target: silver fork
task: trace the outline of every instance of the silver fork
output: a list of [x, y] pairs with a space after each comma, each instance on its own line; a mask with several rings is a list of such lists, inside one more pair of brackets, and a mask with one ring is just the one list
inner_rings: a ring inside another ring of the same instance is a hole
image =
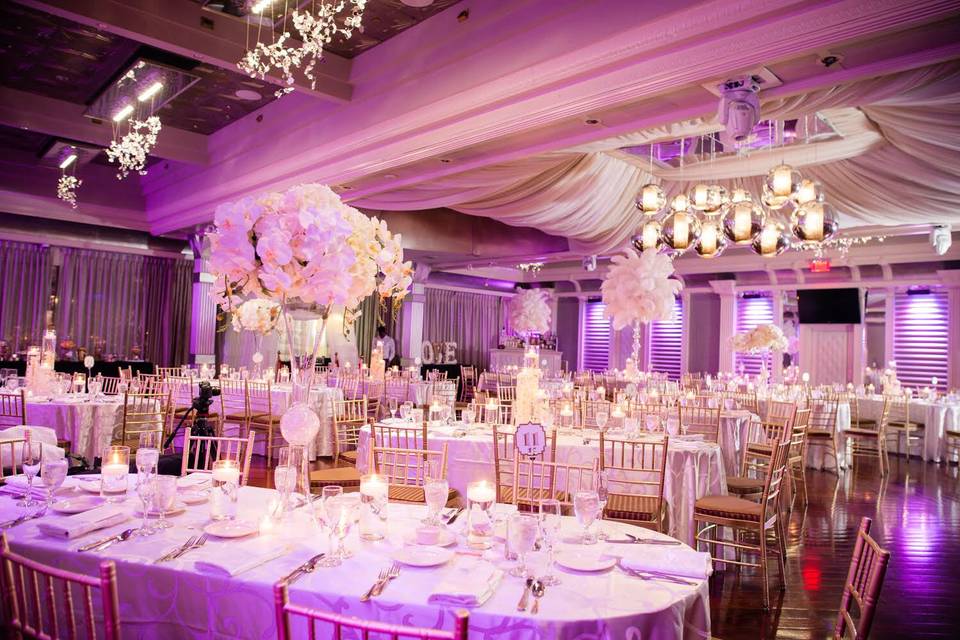
[[360, 598], [360, 602], [365, 602], [369, 600], [378, 586], [387, 579], [389, 571], [388, 569], [383, 569], [379, 574], [377, 579], [375, 581], [370, 587]]
[[208, 539], [208, 534], [205, 533], [199, 537], [199, 538], [195, 543], [185, 548], [181, 551], [174, 555], [172, 559], [175, 559], [180, 557], [191, 550], [193, 550], [202, 547]]
[[178, 554], [193, 544], [198, 540], [198, 536], [191, 536], [183, 544], [168, 552], [153, 562], [158, 563], [165, 562], [173, 559]]
[[379, 596], [390, 581], [398, 577], [400, 573], [400, 563], [394, 562], [389, 569], [385, 580], [380, 582], [378, 587], [373, 594], [373, 596]]

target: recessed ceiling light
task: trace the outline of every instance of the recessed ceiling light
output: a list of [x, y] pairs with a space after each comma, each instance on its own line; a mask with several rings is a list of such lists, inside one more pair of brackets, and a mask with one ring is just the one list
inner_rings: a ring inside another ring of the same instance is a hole
[[258, 101], [262, 99], [262, 95], [255, 91], [247, 89], [240, 89], [235, 92], [234, 96], [241, 100], [250, 101]]
[[124, 107], [113, 116], [113, 120], [116, 122], [120, 122], [124, 120], [133, 113], [134, 109], [133, 105], [128, 104]]
[[72, 163], [76, 161], [78, 157], [76, 153], [71, 153], [67, 156], [66, 156], [59, 166], [60, 169], [65, 169], [71, 165]]
[[145, 102], [154, 96], [158, 93], [163, 89], [163, 83], [158, 81], [159, 82], [155, 82], [142, 93], [138, 97], [139, 102]]

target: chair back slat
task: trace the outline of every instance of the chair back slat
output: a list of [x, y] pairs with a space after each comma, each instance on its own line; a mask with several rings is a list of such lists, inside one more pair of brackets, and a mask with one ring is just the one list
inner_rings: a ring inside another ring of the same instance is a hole
[[11, 426], [23, 425], [27, 424], [25, 406], [25, 390], [21, 388], [14, 393], [0, 392], [0, 426], [4, 427]]
[[595, 476], [599, 463], [595, 461], [593, 465], [582, 465], [552, 462], [516, 456], [513, 463], [513, 483], [510, 501], [521, 509], [530, 510], [536, 509], [540, 501], [546, 499], [554, 499], [559, 501], [562, 508], [572, 509], [574, 496], [579, 491], [595, 489]]
[[[505, 502], [508, 490], [512, 490], [514, 482], [514, 461], [516, 457], [515, 426], [500, 424], [493, 424], [494, 472], [496, 491], [496, 498], [498, 502]], [[537, 460], [556, 461], [556, 450], [557, 442], [556, 431], [552, 431], [546, 435], [546, 445], [543, 453], [536, 457]]]
[[702, 434], [705, 441], [718, 443], [719, 437], [720, 417], [721, 409], [696, 406], [681, 406], [679, 408], [680, 427], [685, 427], [688, 434]]
[[218, 460], [227, 459], [235, 461], [240, 471], [240, 486], [247, 485], [256, 432], [251, 430], [246, 437], [210, 436], [203, 436], [193, 435], [189, 427], [184, 429], [184, 435], [182, 455], [181, 476], [194, 472], [207, 472], [212, 470], [213, 463]]
[[[834, 639], [848, 638], [866, 640], [869, 635], [890, 557], [889, 551], [883, 549], [870, 535], [872, 520], [865, 516], [861, 521], [845, 584], [834, 632]], [[854, 618], [854, 604], [859, 614]]]

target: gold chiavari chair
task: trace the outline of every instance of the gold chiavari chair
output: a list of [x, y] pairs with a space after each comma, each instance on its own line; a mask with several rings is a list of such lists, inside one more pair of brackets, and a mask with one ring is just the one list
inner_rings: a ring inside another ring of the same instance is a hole
[[512, 404], [501, 404], [503, 403], [497, 405], [497, 423], [502, 424], [512, 424], [513, 420], [513, 408]]
[[679, 416], [681, 428], [686, 428], [686, 434], [702, 434], [704, 441], [719, 443], [720, 416], [721, 410], [718, 408], [712, 409], [704, 407], [685, 407], [681, 405], [679, 409]]
[[162, 378], [166, 378], [170, 376], [180, 376], [182, 373], [182, 369], [179, 367], [156, 367], [155, 372]]
[[[22, 458], [22, 447], [29, 439], [29, 431], [25, 430], [24, 437], [13, 437], [6, 439], [0, 441], [0, 486], [4, 485], [6, 477], [18, 475], [18, 467]], [[19, 447], [21, 453], [17, 452]]]
[[245, 380], [241, 380], [221, 378], [219, 382], [220, 394], [220, 414], [224, 430], [227, 424], [237, 424], [236, 433], [241, 436], [245, 435], [249, 419], [248, 412], [247, 385]]
[[597, 413], [606, 413], [608, 422], [613, 404], [605, 400], [585, 400], [580, 405], [580, 424], [585, 427], [595, 428], [599, 427], [596, 419]]
[[342, 391], [344, 399], [352, 400], [359, 397], [360, 380], [356, 375], [346, 373], [341, 370], [341, 371], [337, 378], [337, 385]]
[[118, 388], [121, 378], [117, 377], [100, 377], [101, 385], [101, 393], [105, 395], [118, 395]]
[[542, 500], [547, 499], [554, 499], [559, 502], [563, 511], [568, 514], [572, 510], [574, 496], [579, 491], [591, 490], [595, 488], [595, 475], [599, 465], [596, 461], [591, 465], [581, 465], [540, 460], [517, 456], [513, 462], [513, 481], [510, 502], [522, 511], [537, 511]]
[[806, 478], [805, 474], [807, 450], [807, 431], [809, 424], [811, 409], [798, 409], [795, 415], [791, 432], [790, 448], [788, 458], [788, 473], [792, 490], [791, 511], [798, 493], [802, 493], [802, 505], [807, 506], [808, 500]]
[[[767, 403], [766, 413], [764, 417], [764, 423], [770, 425], [776, 425], [790, 428], [798, 405], [794, 402], [776, 401], [772, 400]], [[833, 402], [834, 412], [834, 417], [836, 414], [836, 401]]]
[[6, 427], [26, 424], [25, 397], [25, 390], [21, 388], [14, 393], [0, 393], [0, 426]]
[[875, 427], [876, 423], [876, 420], [871, 418], [863, 418], [862, 409], [860, 405], [860, 400], [856, 395], [848, 394], [848, 400], [851, 411], [851, 426], [855, 428], [866, 427], [866, 428]]
[[119, 377], [125, 380], [129, 380], [133, 379], [132, 367], [128, 366], [128, 367], [119, 369]]
[[[911, 400], [909, 395], [890, 396], [890, 408], [887, 426], [887, 438], [896, 440], [898, 455], [905, 449], [907, 458], [909, 461], [911, 444], [920, 444], [919, 456], [922, 460], [923, 455], [922, 444], [923, 446], [925, 424], [916, 419], [916, 410], [914, 410], [914, 417], [911, 419]], [[900, 447], [902, 442], [904, 446]]]
[[[111, 561], [103, 561], [98, 566], [98, 577], [91, 577], [44, 564], [12, 552], [5, 532], [0, 538], [0, 560], [2, 564], [1, 584], [4, 607], [4, 624], [8, 637], [53, 640], [82, 637], [91, 639], [120, 640], [121, 626], [115, 564]], [[97, 617], [102, 617], [102, 623], [98, 623]]]
[[[497, 502], [516, 504], [513, 487], [514, 483], [514, 462], [517, 457], [517, 452], [515, 438], [515, 428], [507, 424], [494, 424], [493, 428], [494, 472]], [[547, 433], [544, 453], [535, 458], [539, 460], [551, 462], [556, 460], [556, 447], [557, 443], [556, 430]], [[525, 505], [526, 508], [535, 507], [539, 504], [535, 500], [532, 505]], [[536, 500], [543, 499], [549, 496], [543, 495]]]
[[840, 466], [839, 453], [839, 440], [837, 430], [837, 402], [830, 400], [819, 400], [812, 403], [809, 407], [809, 425], [806, 432], [807, 444], [807, 450], [811, 447], [819, 447], [825, 449], [825, 455], [829, 455], [835, 459], [838, 474]]
[[441, 404], [452, 407], [456, 406], [458, 383], [458, 379], [448, 379], [435, 382], [432, 385], [432, 402]]
[[757, 417], [749, 430], [750, 437], [756, 438], [743, 444], [740, 460], [740, 472], [736, 475], [727, 475], [727, 492], [732, 495], [743, 497], [760, 495], [764, 488], [773, 450], [772, 442], [777, 442], [783, 439], [784, 427], [779, 427], [782, 431], [778, 434], [775, 427], [768, 431]]
[[189, 473], [211, 471], [214, 462], [218, 460], [232, 460], [237, 463], [240, 473], [240, 485], [245, 487], [249, 478], [249, 469], [253, 451], [256, 432], [251, 430], [246, 437], [210, 436], [203, 436], [193, 435], [189, 427], [184, 430], [181, 476], [185, 476]]
[[122, 422], [114, 429], [113, 438], [113, 444], [129, 446], [134, 452], [138, 447], [140, 434], [147, 432], [159, 432], [162, 438], [166, 426], [168, 422], [166, 412], [169, 405], [169, 395], [161, 393], [136, 393], [126, 392], [124, 396]]
[[424, 421], [418, 425], [390, 423], [391, 424], [375, 423], [371, 426], [373, 446], [406, 449], [428, 449], [428, 434], [427, 423]]
[[341, 400], [334, 400], [332, 414], [334, 430], [334, 463], [337, 464], [341, 458], [355, 464], [357, 460], [357, 447], [359, 443], [360, 428], [368, 422], [367, 413], [367, 400], [364, 396], [359, 399]]
[[512, 374], [508, 373], [502, 373], [498, 372], [496, 375], [496, 384], [498, 388], [501, 386], [511, 386], [515, 384], [515, 378]]
[[736, 391], [734, 392], [726, 392], [723, 397], [732, 399], [737, 408], [748, 411], [756, 415], [760, 414], [759, 404], [756, 392], [744, 392]]
[[604, 518], [651, 528], [659, 532], [663, 532], [667, 510], [663, 495], [669, 438], [665, 436], [662, 441], [639, 441], [611, 438], [600, 433], [600, 468], [608, 471], [608, 499], [603, 514]]
[[[446, 477], [447, 467], [447, 446], [445, 442], [438, 451], [421, 448], [410, 449], [374, 446], [370, 448], [370, 471], [384, 478], [388, 485], [388, 499], [392, 502], [425, 504], [424, 480], [431, 465], [440, 471], [441, 477]], [[458, 492], [451, 487], [448, 494], [448, 502], [457, 498]]]
[[391, 400], [395, 400], [399, 405], [407, 401], [409, 394], [409, 381], [399, 378], [395, 378], [386, 380], [384, 390], [384, 396], [387, 401]]
[[515, 402], [516, 397], [516, 387], [509, 385], [498, 385], [497, 392], [498, 401], [502, 404]]
[[[872, 520], [865, 516], [861, 521], [844, 588], [833, 636], [835, 640], [850, 638], [856, 640], [867, 640], [872, 626], [875, 610], [878, 603], [891, 553], [880, 547], [870, 534]], [[859, 616], [854, 619], [854, 603]]]
[[382, 402], [385, 392], [385, 382], [382, 380], [368, 380], [366, 384], [367, 410], [368, 420], [374, 422], [380, 419]]
[[477, 387], [477, 371], [476, 367], [472, 366], [461, 365], [460, 369], [461, 375], [460, 375], [462, 383], [460, 397], [460, 402], [468, 402], [472, 400]]
[[949, 463], [950, 461], [956, 459], [960, 465], [960, 427], [952, 429], [945, 427], [944, 448], [944, 454], [945, 462]]
[[[697, 528], [696, 541], [706, 543], [714, 560], [736, 565], [759, 568], [763, 587], [763, 608], [769, 609], [769, 597], [768, 556], [771, 552], [777, 556], [781, 577], [781, 588], [785, 583], [785, 554], [784, 530], [779, 507], [789, 449], [789, 438], [779, 442], [774, 442], [768, 470], [759, 502], [739, 497], [726, 495], [709, 496], [696, 500], [694, 508], [694, 521]], [[716, 553], [718, 547], [734, 547], [738, 552], [737, 559], [726, 559]], [[720, 527], [732, 528], [737, 535], [734, 541], [723, 540], [717, 534]], [[755, 561], [744, 560], [740, 555], [743, 551], [757, 556]], [[768, 541], [768, 533], [773, 539]]]
[[265, 453], [268, 466], [272, 466], [274, 451], [285, 445], [284, 441], [275, 438], [275, 432], [279, 427], [280, 415], [274, 411], [273, 402], [273, 387], [269, 381], [264, 382], [247, 380], [245, 386], [246, 409], [245, 407], [246, 419], [244, 426], [238, 435], [243, 436], [254, 429], [258, 432], [266, 434], [266, 443]]
[[[887, 455], [887, 424], [890, 413], [890, 404], [889, 399], [885, 399], [879, 420], [874, 428], [851, 428], [844, 432], [849, 452], [852, 458], [865, 457], [876, 457], [880, 465], [881, 475], [885, 476], [890, 467]], [[808, 436], [812, 432], [808, 431]]]

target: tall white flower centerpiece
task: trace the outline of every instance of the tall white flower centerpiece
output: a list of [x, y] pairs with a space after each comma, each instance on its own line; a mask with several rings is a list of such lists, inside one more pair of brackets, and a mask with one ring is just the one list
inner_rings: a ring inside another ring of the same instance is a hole
[[243, 302], [233, 310], [231, 321], [233, 329], [238, 332], [248, 331], [253, 333], [255, 342], [255, 351], [252, 357], [254, 365], [254, 378], [259, 379], [261, 375], [261, 368], [263, 360], [263, 355], [261, 351], [262, 340], [264, 336], [272, 332], [275, 328], [280, 316], [281, 306], [273, 301], [260, 298], [253, 298]]
[[548, 303], [549, 293], [542, 289], [520, 289], [510, 301], [508, 307], [508, 315], [510, 326], [514, 332], [526, 338], [533, 334], [543, 334], [549, 332], [551, 320], [551, 311]]
[[672, 317], [675, 298], [683, 286], [681, 282], [671, 277], [675, 270], [669, 257], [649, 248], [640, 254], [619, 255], [612, 257], [612, 264], [601, 287], [603, 301], [605, 305], [605, 316], [612, 321], [615, 331], [629, 326], [633, 326], [633, 341], [632, 360], [635, 367], [639, 361], [640, 351], [640, 326], [655, 321], [667, 321]]
[[759, 325], [753, 329], [736, 334], [730, 339], [734, 351], [762, 355], [761, 379], [766, 381], [773, 364], [769, 362], [771, 352], [783, 352], [789, 348], [789, 341], [779, 326], [767, 323]]
[[[309, 406], [310, 390], [314, 376], [316, 357], [332, 307], [343, 306], [345, 325], [352, 323], [363, 300], [374, 292], [398, 305], [412, 283], [412, 265], [404, 261], [400, 234], [393, 235], [382, 220], [369, 217], [342, 202], [338, 195], [323, 184], [302, 184], [281, 192], [268, 192], [219, 206], [215, 213], [215, 227], [210, 236], [210, 268], [217, 278], [211, 295], [217, 303], [230, 310], [253, 298], [279, 304], [291, 361], [293, 402], [281, 419], [281, 433], [291, 445], [306, 446], [319, 431], [319, 419]], [[295, 323], [319, 319], [322, 323], [314, 341], [297, 353], [293, 336]]]

